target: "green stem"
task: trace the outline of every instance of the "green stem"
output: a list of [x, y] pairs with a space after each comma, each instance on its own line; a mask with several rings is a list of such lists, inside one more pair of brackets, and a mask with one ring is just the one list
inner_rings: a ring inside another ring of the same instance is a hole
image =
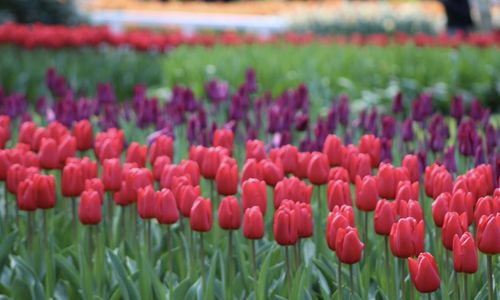
[[[389, 278], [391, 278], [391, 272], [389, 262], [389, 241], [388, 236], [384, 236], [384, 241], [385, 259], [386, 277]], [[391, 289], [389, 284], [389, 280], [387, 280], [387, 284], [386, 288], [388, 293], [390, 292], [392, 296], [392, 290], [394, 289]]]
[[495, 299], [494, 298], [493, 289], [493, 281], [492, 262], [492, 256], [490, 255], [486, 255], [487, 263], [488, 284], [489, 295], [488, 299], [491, 300]]
[[[190, 245], [189, 254], [189, 258], [191, 266], [194, 266], [195, 262], [194, 263], [195, 257], [195, 246], [194, 241], [193, 230], [190, 229], [189, 226], [186, 226], [186, 230], [190, 231], [189, 232]], [[193, 268], [190, 268], [190, 271], [195, 268], [191, 267]]]
[[455, 270], [454, 272], [454, 276], [455, 288], [455, 293], [456, 293], [455, 295], [457, 296], [456, 299], [460, 299], [460, 292], [459, 281], [458, 274]]
[[299, 238], [297, 242], [294, 246], [295, 252], [295, 257], [296, 269], [298, 269], [301, 263], [300, 246], [300, 240]]
[[252, 269], [254, 284], [254, 289], [255, 299], [258, 299], [257, 290], [257, 281], [256, 262], [256, 255], [255, 244], [255, 240], [252, 239], [251, 242], [251, 249]]
[[342, 287], [342, 265], [339, 259], [338, 261], [338, 287], [337, 287], [339, 291], [338, 295], [340, 300], [344, 299], [343, 298]]
[[288, 293], [289, 297], [291, 296], [290, 293], [292, 287], [291, 272], [290, 268], [289, 251], [289, 246], [285, 246], [285, 250], [286, 268], [286, 274], [288, 286]]
[[233, 268], [233, 252], [232, 254], [233, 248], [232, 250], [233, 240], [232, 242], [233, 237], [232, 230], [229, 230], [228, 233], [228, 282], [228, 299], [232, 299], [232, 288]]
[[354, 287], [353, 270], [353, 265], [351, 264], [349, 264], [349, 268], [350, 284], [351, 296], [354, 295]]
[[404, 260], [400, 260], [400, 282], [401, 298], [399, 299], [404, 299]]
[[[368, 250], [369, 249], [368, 244], [368, 217], [369, 213], [367, 210], [364, 215], [364, 242], [365, 244], [364, 249]], [[365, 252], [366, 254], [366, 251]]]
[[427, 296], [428, 300], [431, 300], [432, 298], [431, 293], [427, 293]]
[[204, 242], [203, 233], [200, 233], [200, 257], [201, 271], [202, 287], [202, 291], [206, 290], [205, 289], [205, 276], [204, 278], [205, 273], [204, 254]]
[[71, 200], [72, 206], [72, 215], [73, 221], [72, 219], [73, 227], [73, 238], [77, 238], [77, 225], [78, 227], [77, 220], [77, 212], [76, 203], [76, 199], [74, 196]]
[[109, 191], [108, 193], [107, 208], [107, 224], [106, 238], [108, 245], [111, 245], [112, 236], [113, 218], [112, 220], [113, 215], [112, 208], [112, 201], [113, 203], [112, 195]]
[[468, 299], [468, 295], [467, 280], [467, 273], [463, 273], [463, 279], [464, 295], [464, 299]]
[[33, 226], [34, 220], [33, 222], [34, 212], [28, 212], [28, 223], [27, 230], [27, 248], [30, 255], [32, 254], [32, 248], [33, 230]]
[[147, 252], [150, 260], [151, 258], [152, 260], [151, 239], [151, 222], [148, 218], [146, 221], [145, 219], [146, 227], [146, 238]]
[[8, 198], [7, 183], [5, 182], [3, 183], [4, 191], [4, 214], [5, 226], [5, 230], [6, 232], [9, 225], [9, 213], [8, 215], [9, 207]]

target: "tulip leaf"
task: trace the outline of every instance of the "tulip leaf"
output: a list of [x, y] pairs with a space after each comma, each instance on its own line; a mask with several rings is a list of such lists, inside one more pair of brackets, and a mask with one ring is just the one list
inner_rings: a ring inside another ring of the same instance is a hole
[[186, 278], [177, 285], [174, 290], [172, 297], [172, 299], [183, 299], [190, 287], [191, 287], [193, 283], [191, 279], [190, 278]]
[[[206, 283], [206, 285], [204, 293], [204, 298], [202, 299], [214, 299], [214, 285], [215, 287], [214, 280], [217, 263], [217, 253], [219, 253], [219, 251], [217, 251], [213, 256], [211, 260], [210, 266]], [[206, 276], [205, 274], [202, 275]]]
[[17, 233], [14, 231], [5, 236], [2, 240], [0, 246], [0, 270], [2, 270], [8, 258], [8, 257], [12, 250], [16, 239]]
[[112, 270], [113, 270], [117, 277], [118, 282], [121, 287], [121, 291], [122, 295], [125, 299], [132, 300], [136, 300], [140, 299], [139, 294], [134, 283], [130, 280], [130, 276], [128, 276], [126, 271], [123, 265], [120, 261], [116, 254], [110, 250], [107, 250], [107, 256], [110, 262]]
[[30, 285], [31, 285], [29, 289], [31, 292], [31, 298], [34, 299], [45, 299], [45, 295], [43, 286], [40, 280], [31, 266], [24, 261], [21, 257], [11, 256], [11, 258], [14, 262], [14, 264], [20, 268], [23, 272], [22, 276], [29, 276], [31, 280], [30, 281]]
[[79, 282], [77, 270], [71, 265], [65, 257], [60, 254], [56, 253], [55, 256], [55, 260], [57, 268], [61, 271], [61, 273], [69, 282], [75, 290], [79, 290]]
[[260, 300], [265, 299], [271, 295], [267, 294], [268, 291], [267, 288], [267, 279], [268, 271], [272, 253], [272, 251], [268, 251], [268, 252], [261, 266], [260, 267], [260, 271], [258, 276], [257, 285], [257, 292], [256, 299]]

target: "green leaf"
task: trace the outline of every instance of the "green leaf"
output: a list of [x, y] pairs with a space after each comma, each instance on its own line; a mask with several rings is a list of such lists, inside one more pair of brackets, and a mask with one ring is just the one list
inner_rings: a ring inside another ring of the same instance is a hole
[[[40, 280], [31, 266], [24, 261], [21, 257], [11, 256], [11, 258], [14, 262], [15, 266], [19, 266], [19, 269], [23, 272], [22, 276], [29, 276], [31, 296], [32, 299], [45, 299], [45, 295], [43, 286]], [[23, 279], [28, 279], [27, 277]]]
[[214, 299], [214, 280], [217, 263], [217, 253], [219, 253], [219, 251], [217, 251], [215, 255], [213, 255], [210, 265], [208, 276], [206, 284], [207, 284], [206, 289], [204, 293], [204, 299], [210, 299], [208, 300]]
[[267, 279], [268, 271], [272, 253], [272, 251], [268, 251], [268, 252], [260, 268], [259, 276], [257, 282], [257, 297], [255, 297], [259, 300], [265, 299], [269, 296], [271, 296], [266, 293], [268, 292], [267, 287]]
[[15, 232], [11, 232], [3, 238], [1, 243], [0, 246], [0, 270], [2, 270], [8, 258], [8, 256], [11, 252], [16, 239], [17, 233]]
[[60, 254], [56, 253], [55, 256], [55, 260], [57, 268], [61, 271], [61, 277], [67, 279], [74, 289], [77, 290], [79, 289], [79, 284], [78, 273], [74, 266], [73, 267], [69, 261], [64, 257]]
[[122, 292], [124, 298], [130, 300], [136, 300], [140, 299], [139, 294], [135, 285], [130, 279], [130, 275], [129, 277], [123, 265], [118, 257], [111, 250], [107, 250], [107, 256], [110, 262], [112, 269], [116, 275], [120, 286], [121, 286]]

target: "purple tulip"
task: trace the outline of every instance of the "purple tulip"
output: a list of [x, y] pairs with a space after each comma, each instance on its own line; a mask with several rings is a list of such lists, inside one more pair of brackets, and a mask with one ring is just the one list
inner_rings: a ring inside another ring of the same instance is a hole
[[114, 104], [116, 101], [116, 97], [113, 89], [110, 83], [105, 83], [103, 84], [98, 84], [97, 87], [97, 101], [99, 106], [110, 104]]
[[493, 153], [496, 147], [498, 142], [497, 142], [500, 138], [498, 132], [495, 128], [491, 123], [488, 123], [487, 127], [486, 128], [486, 133], [485, 133], [487, 149], [488, 154]]
[[452, 173], [456, 173], [457, 171], [457, 166], [455, 154], [455, 149], [454, 145], [451, 145], [446, 151], [444, 155], [444, 164], [448, 171]]
[[349, 119], [350, 110], [349, 105], [349, 99], [347, 95], [340, 95], [339, 100], [339, 104], [337, 109], [339, 121], [345, 128], [348, 125]]
[[392, 140], [384, 137], [382, 137], [381, 140], [381, 161], [384, 162], [391, 163], [393, 158], [392, 153]]
[[484, 153], [482, 145], [480, 144], [476, 149], [475, 147], [474, 164], [476, 167], [482, 164], [484, 164], [485, 160], [484, 159]]
[[210, 81], [205, 84], [205, 91], [209, 99], [211, 100], [216, 104], [217, 104], [224, 101], [228, 98], [229, 90], [229, 84], [226, 82], [215, 79]]
[[457, 122], [457, 124], [459, 124], [464, 114], [465, 109], [464, 108], [463, 98], [462, 97], [457, 95], [457, 96], [454, 97], [451, 103], [451, 115]]
[[366, 125], [365, 125], [367, 132], [376, 136], [378, 135], [378, 123], [377, 125], [378, 117], [378, 113], [376, 107], [372, 107], [372, 109], [366, 120]]
[[482, 106], [479, 100], [475, 99], [474, 99], [471, 104], [469, 114], [472, 119], [476, 121], [480, 121], [483, 117], [484, 111]]
[[413, 140], [414, 139], [413, 122], [410, 118], [403, 121], [401, 131], [401, 135], [404, 142], [409, 142]]
[[474, 121], [470, 120], [468, 121], [462, 122], [458, 128], [458, 132], [457, 137], [459, 148], [460, 153], [465, 156], [474, 156], [474, 145], [477, 135], [475, 126]]
[[255, 93], [257, 90], [256, 74], [254, 69], [250, 68], [251, 69], [247, 69], [245, 79], [246, 77], [245, 86], [245, 90], [249, 93]]
[[[300, 113], [301, 114], [296, 115], [295, 120], [295, 129], [300, 132], [303, 131], [307, 130], [309, 126], [309, 115]], [[329, 131], [331, 130], [329, 129], [328, 129]]]
[[400, 91], [394, 96], [393, 101], [392, 108], [392, 112], [395, 114], [401, 113], [403, 110], [403, 101], [402, 94]]
[[396, 122], [394, 117], [387, 115], [382, 117], [382, 137], [392, 140], [395, 135], [396, 127], [395, 129], [396, 123], [395, 125]]

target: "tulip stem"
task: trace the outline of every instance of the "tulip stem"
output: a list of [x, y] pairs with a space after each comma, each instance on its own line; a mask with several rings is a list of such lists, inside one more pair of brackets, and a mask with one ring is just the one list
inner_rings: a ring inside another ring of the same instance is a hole
[[76, 197], [73, 197], [71, 200], [72, 205], [73, 229], [73, 238], [77, 239], [77, 214], [76, 201]]
[[367, 250], [369, 249], [368, 244], [368, 216], [369, 212], [365, 212], [364, 217], [364, 236], [365, 248], [363, 248]]
[[290, 267], [289, 252], [289, 246], [285, 246], [286, 271], [287, 280], [288, 286], [288, 295], [291, 296], [290, 294], [292, 286], [291, 273]]
[[27, 245], [28, 251], [31, 255], [32, 251], [32, 247], [33, 229], [33, 217], [34, 212], [28, 212], [28, 221], [27, 240]]
[[294, 247], [295, 249], [295, 257], [296, 269], [298, 269], [300, 265], [301, 261], [300, 250], [300, 239], [298, 239], [297, 242]]
[[[166, 245], [167, 265], [167, 270], [170, 271], [171, 275], [173, 273], [172, 256], [170, 242], [171, 244], [171, 230], [170, 226], [172, 225], [167, 225], [166, 241]], [[167, 276], [167, 285], [169, 289], [170, 291], [172, 287], [170, 283], [170, 276]]]
[[351, 295], [355, 294], [354, 293], [354, 287], [353, 270], [353, 265], [351, 264], [349, 264], [349, 268], [350, 284]]
[[403, 299], [405, 298], [404, 295], [404, 260], [400, 260], [400, 282], [401, 298], [399, 299]]
[[427, 296], [428, 300], [431, 300], [432, 298], [431, 293], [427, 293]]
[[108, 245], [111, 245], [112, 233], [113, 222], [112, 217], [113, 216], [112, 209], [112, 195], [109, 191], [108, 193], [107, 210], [107, 234], [107, 239]]
[[202, 291], [206, 290], [205, 289], [205, 276], [204, 278], [205, 273], [204, 256], [204, 241], [203, 234], [201, 231], [200, 236], [200, 255], [201, 271], [202, 287]]
[[468, 295], [467, 280], [467, 274], [465, 273], [463, 273], [463, 278], [464, 294], [464, 299], [468, 299]]
[[148, 218], [146, 221], [145, 219], [146, 231], [146, 239], [147, 249], [147, 253], [150, 259], [151, 259], [152, 255], [151, 250], [151, 222]]
[[233, 269], [233, 255], [232, 251], [233, 237], [232, 230], [228, 230], [228, 279], [228, 299], [232, 299], [232, 287]]
[[[389, 262], [389, 252], [388, 250], [389, 246], [389, 242], [388, 237], [386, 234], [384, 237], [385, 261], [386, 275], [387, 278], [390, 278], [391, 272]], [[391, 286], [387, 285], [387, 291], [389, 291], [390, 287]], [[392, 296], [392, 291], [391, 294]]]
[[339, 292], [338, 295], [340, 300], [344, 299], [343, 298], [342, 287], [342, 264], [339, 259], [338, 262], [338, 287], [337, 287]]
[[5, 182], [3, 183], [4, 191], [4, 214], [5, 226], [5, 230], [6, 232], [9, 225], [8, 205], [9, 206], [8, 200], [7, 183]]
[[458, 274], [455, 270], [454, 272], [454, 276], [455, 288], [455, 293], [456, 293], [455, 295], [457, 296], [456, 299], [460, 299], [460, 292], [459, 281]]
[[256, 255], [255, 244], [255, 240], [252, 239], [251, 242], [251, 248], [252, 266], [253, 278], [255, 282], [257, 281], [256, 270]]
[[495, 299], [494, 298], [493, 291], [493, 281], [492, 262], [492, 255], [486, 255], [487, 263], [488, 284], [489, 295], [488, 299], [491, 300]]

